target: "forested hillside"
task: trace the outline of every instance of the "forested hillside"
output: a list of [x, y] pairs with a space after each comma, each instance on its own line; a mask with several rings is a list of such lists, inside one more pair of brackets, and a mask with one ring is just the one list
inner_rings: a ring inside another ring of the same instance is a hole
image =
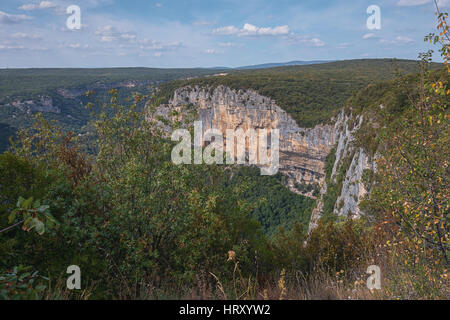
[[[162, 102], [167, 102], [173, 93], [174, 89], [188, 85], [194, 85], [215, 87], [219, 85], [223, 85], [235, 89], [254, 89], [260, 94], [271, 98], [294, 118], [300, 127], [311, 127], [322, 122], [326, 122], [342, 108], [350, 96], [371, 83], [392, 79], [399, 74], [407, 74], [420, 71], [416, 61], [385, 59], [341, 61], [312, 65], [284, 67], [251, 71], [239, 71], [223, 76], [196, 79], [185, 81], [174, 81], [161, 86], [160, 98]], [[431, 68], [437, 68], [439, 64], [432, 64]]]
[[[84, 108], [88, 102], [95, 102], [96, 107], [109, 101], [108, 91], [114, 88], [118, 89], [120, 98], [122, 102], [131, 96], [134, 91], [143, 94], [148, 94], [152, 92], [152, 88], [163, 82], [178, 79], [183, 79], [214, 74], [218, 70], [204, 69], [163, 69], [141, 68], [113, 68], [109, 69], [0, 69], [0, 151], [6, 150], [9, 137], [22, 127], [29, 127], [32, 123], [34, 114], [41, 111], [46, 119], [58, 121], [64, 130], [71, 130], [82, 134], [82, 129], [90, 120], [91, 110]], [[84, 94], [88, 91], [92, 92], [88, 99]]]
[[59, 88], [82, 88], [92, 86], [96, 84], [110, 85], [126, 81], [136, 82], [145, 81], [149, 83], [156, 83], [179, 79], [209, 75], [220, 72], [220, 70], [202, 69], [167, 69], [145, 68], [120, 68], [98, 69], [66, 69], [62, 68], [58, 69], [0, 69], [0, 96], [28, 96], [38, 94], [45, 94]]
[[251, 216], [261, 224], [262, 231], [269, 237], [274, 236], [282, 227], [286, 230], [290, 230], [297, 224], [301, 224], [306, 232], [309, 222], [311, 213], [315, 202], [313, 199], [291, 192], [286, 186], [286, 177], [279, 173], [274, 176], [260, 176], [260, 169], [253, 167], [241, 167], [233, 176], [231, 180], [227, 185], [231, 188], [247, 187], [242, 195], [245, 199], [254, 205], [254, 207], [251, 212]]
[[[64, 129], [82, 133], [82, 128], [89, 122], [91, 111], [84, 107], [89, 102], [94, 102], [97, 106], [108, 101], [108, 91], [114, 88], [118, 89], [120, 98], [125, 99], [134, 93], [151, 94], [155, 86], [160, 86], [160, 93], [154, 98], [162, 102], [169, 99], [174, 89], [184, 85], [206, 85], [214, 87], [220, 84], [236, 89], [255, 89], [261, 94], [272, 98], [285, 110], [290, 113], [300, 126], [310, 127], [320, 122], [328, 121], [353, 93], [374, 81], [392, 79], [397, 72], [408, 73], [417, 71], [417, 62], [402, 60], [358, 60], [299, 66], [294, 66], [255, 70], [225, 70], [226, 76], [210, 76], [223, 72], [218, 69], [160, 69], [138, 68], [87, 69], [0, 69], [0, 118], [2, 138], [0, 142], [0, 151], [6, 150], [8, 137], [19, 128], [30, 126], [35, 112], [43, 112], [46, 119], [59, 121]], [[84, 95], [88, 90], [92, 93], [88, 99]], [[186, 79], [171, 82], [177, 79]]]

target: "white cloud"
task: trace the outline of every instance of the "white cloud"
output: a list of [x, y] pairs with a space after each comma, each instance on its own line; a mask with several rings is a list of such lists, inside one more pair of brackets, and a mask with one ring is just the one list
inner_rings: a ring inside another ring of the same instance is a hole
[[314, 46], [317, 47], [321, 47], [325, 45], [325, 44], [326, 43], [321, 40], [317, 38], [313, 38], [309, 40], [309, 43]]
[[292, 44], [307, 44], [311, 46], [317, 47], [321, 47], [325, 46], [325, 42], [317, 38], [316, 38], [309, 36], [299, 35], [291, 33], [290, 35], [285, 38]]
[[117, 32], [114, 27], [110, 25], [105, 25], [107, 26], [104, 26], [97, 28], [96, 34], [99, 35], [109, 35]]
[[220, 54], [224, 53], [223, 51], [214, 49], [209, 49], [205, 50], [205, 53], [210, 54]]
[[23, 21], [31, 19], [32, 18], [26, 15], [19, 15], [9, 14], [2, 11], [0, 11], [0, 23], [10, 24], [19, 23]]
[[365, 34], [363, 37], [364, 40], [371, 39], [377, 38], [375, 37], [377, 36], [373, 33], [367, 33], [369, 34]]
[[59, 6], [55, 3], [48, 1], [43, 1], [39, 3], [41, 4], [25, 4], [19, 7], [18, 9], [26, 11], [32, 11], [40, 9], [49, 9], [58, 7]]
[[284, 35], [289, 34], [290, 30], [289, 26], [286, 25], [273, 28], [267, 27], [268, 28], [261, 27], [257, 27], [251, 24], [246, 23], [241, 31], [240, 30], [239, 36], [266, 36], [270, 35], [271, 36]]
[[233, 26], [227, 26], [219, 28], [213, 30], [213, 34], [222, 35], [227, 35], [250, 36], [274, 36], [285, 35], [289, 34], [290, 30], [289, 26], [286, 25], [282, 26], [278, 26], [273, 28], [269, 27], [258, 27], [248, 23], [245, 23], [242, 29], [238, 29], [237, 27]]
[[117, 38], [110, 36], [103, 36], [100, 38], [100, 42], [112, 42], [116, 40], [117, 40]]
[[221, 27], [213, 30], [213, 34], [222, 35], [233, 35], [239, 33], [239, 29], [234, 26], [227, 26], [225, 27]]
[[407, 44], [414, 43], [414, 40], [408, 37], [402, 36], [397, 36], [395, 39], [396, 42], [399, 43], [404, 44], [402, 43]]
[[150, 40], [143, 41], [143, 43], [150, 43], [148, 44], [142, 45], [141, 44], [140, 49], [146, 51], [148, 50], [153, 51], [170, 51], [175, 50], [182, 47], [183, 45], [181, 42], [177, 41], [169, 43], [163, 43], [155, 40], [149, 41]]
[[231, 42], [223, 42], [218, 44], [220, 45], [218, 46], [225, 47], [239, 47], [243, 45], [237, 43]]
[[18, 9], [26, 11], [30, 11], [35, 10], [39, 8], [39, 6], [34, 4], [25, 4], [21, 6]]
[[410, 44], [415, 42], [414, 40], [408, 37], [402, 36], [398, 36], [393, 40], [381, 39], [379, 42], [382, 44], [392, 44], [397, 45]]
[[158, 2], [154, 5], [159, 8], [163, 7], [163, 4], [159, 2]]
[[137, 55], [140, 57], [154, 57], [159, 58], [164, 56], [165, 55], [161, 52], [156, 52], [149, 54], [144, 52], [143, 54], [142, 52]]
[[34, 51], [48, 51], [49, 49], [49, 48], [42, 46], [38, 46], [36, 47], [32, 47], [27, 49]]
[[347, 43], [343, 43], [339, 44], [336, 48], [340, 49], [344, 49], [348, 48], [349, 44]]
[[20, 46], [6, 45], [0, 45], [0, 50], [18, 50], [26, 48], [24, 46]]
[[13, 34], [11, 37], [15, 39], [32, 39], [36, 40], [37, 39], [41, 39], [41, 37], [39, 35], [23, 33], [21, 32], [20, 32]]
[[134, 40], [136, 39], [136, 35], [131, 33], [124, 33], [120, 35], [120, 38], [126, 40]]
[[68, 47], [74, 49], [88, 49], [89, 47], [89, 45], [87, 44], [83, 45], [79, 43], [71, 43], [73, 44], [69, 44]]
[[42, 1], [39, 6], [40, 10], [41, 9], [53, 8], [57, 6], [55, 3], [48, 1]]
[[95, 33], [95, 34], [100, 36], [100, 41], [103, 42], [110, 42], [122, 40], [131, 42], [135, 41], [137, 37], [134, 33], [130, 32], [123, 32], [118, 30], [114, 27], [110, 25], [105, 25], [107, 26], [99, 27]]
[[217, 23], [214, 21], [205, 21], [202, 20], [198, 21], [194, 21], [192, 24], [195, 26], [202, 26], [213, 25]]

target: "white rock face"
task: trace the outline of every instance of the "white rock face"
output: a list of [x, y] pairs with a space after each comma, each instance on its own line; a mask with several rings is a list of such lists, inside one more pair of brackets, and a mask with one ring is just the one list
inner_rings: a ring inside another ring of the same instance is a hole
[[367, 192], [362, 182], [362, 176], [365, 169], [371, 169], [371, 163], [368, 158], [363, 149], [359, 148], [359, 152], [356, 152], [353, 158], [349, 169], [344, 180], [341, 194], [337, 199], [334, 211], [335, 214], [340, 215], [350, 216], [354, 218], [359, 218], [362, 212], [358, 206], [362, 198]]
[[27, 101], [19, 100], [14, 101], [9, 105], [14, 107], [29, 114], [33, 112], [56, 113], [60, 113], [61, 111], [59, 107], [53, 105], [53, 98], [46, 96], [40, 96], [38, 100], [25, 100]]
[[191, 87], [178, 88], [168, 105], [163, 105], [158, 108], [157, 114], [167, 117], [172, 109], [179, 110], [183, 106], [190, 104], [195, 105], [198, 115], [198, 120], [202, 121], [204, 131], [213, 128], [218, 129], [225, 133], [227, 129], [235, 130], [241, 128], [245, 131], [249, 129], [280, 129], [280, 172], [288, 176], [290, 186], [293, 190], [295, 182], [308, 184], [315, 183], [321, 185], [324, 180], [324, 162], [326, 157], [335, 143], [335, 131], [333, 125], [318, 125], [313, 128], [302, 128], [298, 126], [294, 119], [277, 105], [275, 101], [252, 90], [235, 90], [222, 86], [213, 89], [209, 88]]
[[[342, 110], [334, 120], [334, 124], [318, 125], [313, 128], [300, 128], [292, 117], [279, 107], [275, 101], [252, 90], [235, 90], [222, 86], [216, 88], [187, 86], [177, 89], [167, 105], [162, 105], [157, 108], [156, 115], [170, 118], [171, 110], [182, 111], [183, 106], [194, 105], [198, 115], [198, 120], [202, 121], [204, 131], [214, 128], [226, 133], [226, 129], [272, 129], [276, 128], [280, 130], [280, 171], [288, 177], [290, 189], [295, 192], [294, 186], [296, 182], [309, 184], [316, 183], [321, 186], [320, 193], [311, 217], [310, 230], [316, 227], [323, 211], [323, 197], [327, 191], [327, 185], [325, 181], [325, 160], [332, 148], [336, 146], [336, 158], [332, 172], [331, 180], [335, 183], [338, 170], [344, 159], [352, 157], [350, 166], [347, 171], [342, 187], [342, 191], [335, 204], [334, 214], [347, 216], [350, 211], [353, 218], [358, 218], [362, 213], [358, 206], [362, 198], [367, 192], [364, 187], [361, 180], [364, 170], [369, 168], [373, 169], [373, 162], [362, 149], [355, 150], [354, 143], [354, 134], [361, 126], [363, 118], [347, 115]], [[183, 115], [177, 119], [184, 122]]]
[[[363, 149], [354, 147], [354, 135], [360, 128], [363, 121], [363, 116], [354, 117], [351, 115], [346, 115], [344, 111], [341, 111], [337, 118], [335, 125], [336, 149], [336, 157], [331, 176], [331, 181], [335, 184], [339, 168], [344, 164], [344, 159], [351, 157], [351, 162], [346, 172], [345, 177], [342, 183], [342, 190], [336, 201], [333, 212], [339, 216], [349, 216], [353, 218], [359, 218], [363, 213], [359, 207], [360, 202], [367, 192], [362, 181], [364, 170], [368, 169], [375, 170], [375, 161], [369, 157]], [[323, 208], [323, 197], [327, 191], [327, 185], [325, 182], [321, 189], [320, 195], [315, 208], [312, 213], [310, 222], [309, 231], [315, 228], [322, 214]], [[354, 125], [349, 125], [351, 121]]]

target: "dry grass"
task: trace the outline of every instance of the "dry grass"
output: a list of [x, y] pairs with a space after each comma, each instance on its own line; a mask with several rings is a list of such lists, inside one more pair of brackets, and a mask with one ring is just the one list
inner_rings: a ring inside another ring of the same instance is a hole
[[58, 278], [54, 284], [54, 285], [50, 282], [40, 298], [42, 300], [89, 300], [94, 292], [96, 286], [94, 282], [89, 283], [84, 289], [78, 290], [71, 290], [67, 289], [66, 280], [62, 278]]

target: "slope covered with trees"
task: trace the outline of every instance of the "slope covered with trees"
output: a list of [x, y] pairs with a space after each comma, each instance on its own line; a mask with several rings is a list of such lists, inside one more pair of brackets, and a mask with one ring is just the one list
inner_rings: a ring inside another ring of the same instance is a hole
[[[109, 97], [108, 90], [115, 88], [119, 90], [119, 96], [122, 103], [136, 91], [146, 95], [152, 92], [151, 88], [166, 81], [209, 75], [219, 72], [217, 70], [205, 69], [168, 69], [134, 68], [88, 69], [0, 69], [0, 153], [7, 149], [9, 136], [22, 127], [30, 127], [33, 121], [33, 115], [42, 110], [46, 119], [58, 121], [64, 130], [70, 130], [80, 133], [84, 133], [82, 129], [90, 120], [91, 111], [84, 107], [89, 102], [95, 101], [97, 106], [108, 102]], [[42, 106], [42, 98], [51, 101], [51, 106]], [[92, 93], [88, 99], [84, 94], [88, 91]]]
[[[237, 90], [244, 89], [252, 89], [265, 96], [272, 98], [283, 109], [290, 114], [300, 127], [312, 127], [316, 124], [329, 121], [354, 93], [372, 83], [392, 79], [396, 76], [397, 72], [408, 74], [418, 72], [419, 70], [417, 61], [388, 59], [368, 59], [358, 60], [342, 61], [312, 65], [285, 67], [252, 71], [244, 71], [234, 72], [227, 75], [182, 81], [175, 81], [162, 85], [158, 98], [162, 102], [167, 102], [171, 97], [175, 89], [186, 85], [215, 87], [219, 85], [223, 85]], [[436, 68], [439, 64], [433, 64], [431, 68]]]

